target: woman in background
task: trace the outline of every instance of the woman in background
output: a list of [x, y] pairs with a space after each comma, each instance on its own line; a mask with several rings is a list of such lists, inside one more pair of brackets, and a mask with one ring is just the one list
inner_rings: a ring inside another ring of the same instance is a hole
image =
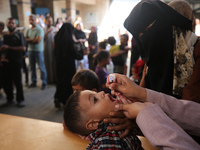
[[63, 25], [55, 37], [55, 48], [56, 66], [57, 80], [56, 87], [56, 91], [54, 97], [54, 101], [56, 109], [61, 107], [60, 103], [62, 103], [64, 106], [66, 103], [66, 101], [68, 98], [73, 92], [71, 81], [72, 78], [76, 72], [75, 63], [75, 54], [73, 48], [73, 44], [74, 40], [73, 39], [73, 35], [74, 27], [69, 23], [64, 23]]
[[97, 31], [95, 26], [92, 26], [90, 30], [91, 30], [91, 34], [90, 32], [88, 40], [89, 48], [90, 52], [88, 56], [89, 62], [89, 69], [93, 70], [94, 72], [95, 68], [92, 62], [93, 62], [93, 55], [97, 53], [98, 47], [98, 42]]

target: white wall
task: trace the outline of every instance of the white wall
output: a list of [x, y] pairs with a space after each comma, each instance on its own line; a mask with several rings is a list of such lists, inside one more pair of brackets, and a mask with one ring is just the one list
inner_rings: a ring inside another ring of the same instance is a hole
[[9, 0], [0, 0], [0, 21], [4, 22], [5, 24], [7, 19], [7, 18], [11, 17], [10, 3]]

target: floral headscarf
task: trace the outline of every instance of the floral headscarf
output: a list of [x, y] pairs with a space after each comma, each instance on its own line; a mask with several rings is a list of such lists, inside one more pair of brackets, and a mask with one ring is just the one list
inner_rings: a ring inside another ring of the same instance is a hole
[[[192, 32], [188, 29], [187, 31], [177, 27], [173, 27], [174, 49], [174, 67], [173, 86], [173, 94], [178, 95], [182, 98], [182, 93], [183, 89], [189, 82], [191, 76], [193, 72], [194, 61], [193, 54], [194, 49], [193, 45], [195, 44], [197, 40], [197, 36]], [[168, 4], [178, 12], [192, 21], [192, 28], [194, 32], [195, 26], [195, 18], [191, 7], [188, 2], [187, 2], [183, 0], [178, 0], [176, 1], [172, 1], [172, 2]]]

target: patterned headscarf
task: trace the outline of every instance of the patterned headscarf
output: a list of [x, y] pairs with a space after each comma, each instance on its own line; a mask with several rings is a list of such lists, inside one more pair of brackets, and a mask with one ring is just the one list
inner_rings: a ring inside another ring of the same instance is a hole
[[187, 1], [183, 0], [175, 0], [171, 2], [168, 4], [168, 5], [173, 8], [178, 12], [187, 18], [192, 21], [192, 29], [194, 33], [195, 30], [195, 19], [193, 11], [190, 5]]
[[195, 18], [191, 7], [189, 3], [183, 0], [175, 0], [168, 4], [174, 9], [181, 14], [192, 21], [192, 28], [193, 32], [189, 30], [185, 30], [177, 27], [173, 27], [174, 43], [174, 67], [173, 86], [173, 94], [178, 95], [182, 97], [183, 88], [187, 85], [193, 72], [194, 61], [193, 56], [194, 47], [192, 46], [196, 43], [197, 39], [197, 36], [193, 33], [195, 29]]

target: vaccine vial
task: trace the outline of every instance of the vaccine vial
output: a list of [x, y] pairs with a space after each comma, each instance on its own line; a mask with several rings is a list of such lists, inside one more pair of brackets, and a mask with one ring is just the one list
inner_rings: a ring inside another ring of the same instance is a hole
[[115, 82], [116, 80], [116, 78], [114, 74], [110, 74], [109, 77], [109, 82]]

